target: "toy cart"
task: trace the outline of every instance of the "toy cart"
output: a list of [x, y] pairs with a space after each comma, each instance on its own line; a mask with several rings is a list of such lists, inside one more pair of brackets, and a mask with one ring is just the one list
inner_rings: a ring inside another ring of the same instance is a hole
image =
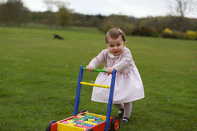
[[[120, 120], [117, 116], [113, 117], [110, 117], [111, 113], [113, 97], [115, 82], [116, 72], [118, 72], [114, 69], [112, 73], [111, 86], [95, 84], [86, 82], [82, 82], [83, 77], [83, 73], [86, 68], [82, 66], [80, 66], [80, 70], [79, 72], [77, 89], [76, 94], [75, 104], [73, 116], [59, 121], [54, 121], [54, 120], [50, 122], [49, 123], [47, 127], [46, 131], [117, 131], [120, 127]], [[108, 88], [110, 89], [108, 104], [107, 112], [106, 116], [92, 113], [88, 112], [90, 111], [83, 110], [78, 114], [79, 103], [81, 90], [81, 85], [86, 85], [99, 87]], [[97, 69], [93, 69], [93, 71], [98, 72], [106, 72], [106, 70]]]

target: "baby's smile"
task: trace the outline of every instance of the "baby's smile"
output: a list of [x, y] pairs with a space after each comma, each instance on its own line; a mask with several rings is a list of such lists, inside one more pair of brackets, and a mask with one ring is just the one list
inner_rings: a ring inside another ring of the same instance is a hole
[[114, 56], [119, 55], [119, 51], [114, 51], [113, 54], [116, 55]]

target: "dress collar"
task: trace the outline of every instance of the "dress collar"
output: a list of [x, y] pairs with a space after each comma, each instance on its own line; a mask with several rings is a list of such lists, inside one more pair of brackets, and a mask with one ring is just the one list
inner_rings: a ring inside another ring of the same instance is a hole
[[115, 56], [109, 52], [109, 49], [108, 51], [108, 56], [113, 59], [115, 58], [115, 59], [119, 58], [119, 56]]

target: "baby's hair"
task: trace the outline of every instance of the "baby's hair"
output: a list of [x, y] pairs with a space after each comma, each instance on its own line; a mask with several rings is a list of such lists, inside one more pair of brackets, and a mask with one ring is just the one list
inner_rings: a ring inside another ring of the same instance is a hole
[[109, 42], [107, 41], [110, 36], [112, 38], [115, 39], [119, 37], [119, 35], [121, 35], [124, 42], [126, 41], [125, 34], [120, 28], [113, 28], [109, 29], [105, 36], [105, 40], [107, 44]]

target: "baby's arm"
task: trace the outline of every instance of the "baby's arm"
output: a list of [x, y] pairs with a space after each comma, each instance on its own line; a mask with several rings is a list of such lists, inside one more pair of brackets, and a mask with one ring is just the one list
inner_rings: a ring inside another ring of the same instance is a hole
[[103, 50], [98, 56], [92, 59], [88, 66], [86, 66], [86, 68], [88, 71], [92, 71], [92, 69], [97, 68], [100, 64], [104, 62], [105, 50]]

